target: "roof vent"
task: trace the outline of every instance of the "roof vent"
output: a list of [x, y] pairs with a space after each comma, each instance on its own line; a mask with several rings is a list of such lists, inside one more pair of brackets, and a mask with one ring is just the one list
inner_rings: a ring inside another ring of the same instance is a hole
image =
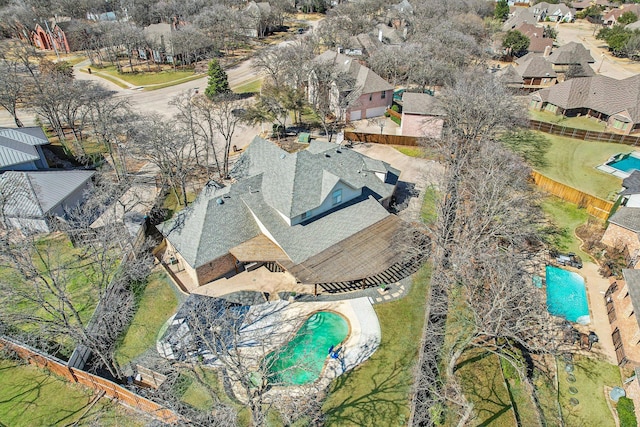
[[222, 198], [218, 198], [217, 200], [216, 198], [216, 202], [219, 206], [220, 205], [224, 204], [224, 200]]
[[280, 155], [280, 159], [285, 159], [286, 157], [286, 153], [285, 155], [284, 153]]
[[330, 158], [331, 157], [329, 153], [325, 153], [324, 155], [326, 158]]
[[339, 154], [341, 153], [341, 152], [339, 148], [334, 151]]

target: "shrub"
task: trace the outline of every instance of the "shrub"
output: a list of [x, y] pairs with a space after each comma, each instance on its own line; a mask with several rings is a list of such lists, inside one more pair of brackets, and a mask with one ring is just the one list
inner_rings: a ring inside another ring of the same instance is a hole
[[617, 404], [617, 409], [618, 415], [620, 422], [620, 427], [634, 427], [638, 426], [636, 416], [634, 410], [634, 405], [633, 400], [626, 397], [621, 397]]
[[395, 105], [392, 105], [391, 110], [395, 112], [399, 112], [399, 106], [397, 104], [393, 104]]

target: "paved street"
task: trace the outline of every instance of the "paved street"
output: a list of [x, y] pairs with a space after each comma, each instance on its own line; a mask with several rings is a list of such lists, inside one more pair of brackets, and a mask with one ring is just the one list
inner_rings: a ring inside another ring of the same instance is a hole
[[594, 37], [600, 27], [596, 28], [592, 24], [584, 20], [579, 20], [573, 23], [568, 23], [557, 25], [556, 27], [558, 34], [557, 40], [559, 44], [563, 45], [573, 41], [583, 44], [591, 53], [596, 62], [590, 66], [599, 74], [618, 79], [623, 79], [634, 75], [640, 73], [640, 64], [625, 58], [616, 58], [608, 52], [606, 43], [602, 40], [598, 40]]

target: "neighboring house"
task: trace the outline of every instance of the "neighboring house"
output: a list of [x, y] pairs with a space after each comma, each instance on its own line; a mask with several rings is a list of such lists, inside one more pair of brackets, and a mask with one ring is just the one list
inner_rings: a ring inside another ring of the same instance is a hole
[[31, 38], [33, 45], [42, 50], [55, 50], [59, 52], [66, 53], [72, 52], [67, 39], [67, 37], [63, 29], [69, 23], [50, 24], [45, 21], [43, 25], [44, 27], [39, 24], [36, 24], [32, 33]]
[[574, 21], [576, 11], [562, 3], [554, 4], [550, 4], [545, 2], [541, 2], [534, 5], [529, 8], [538, 21], [566, 22], [570, 22]]
[[534, 16], [533, 12], [528, 9], [518, 8], [505, 22], [502, 27], [503, 32], [516, 29], [519, 26], [523, 24], [531, 24], [535, 25], [539, 20]]
[[626, 258], [628, 267], [633, 268], [639, 267], [638, 262], [640, 258], [640, 241], [639, 237], [640, 229], [640, 208], [636, 207], [624, 206], [626, 207], [619, 207], [617, 211], [609, 218], [609, 224], [601, 240], [602, 243], [610, 247], [615, 248], [623, 252]]
[[552, 38], [544, 37], [544, 28], [528, 23], [523, 23], [514, 29], [529, 38], [530, 42], [529, 46], [526, 50], [530, 53], [544, 53], [547, 49], [551, 50], [554, 41]]
[[576, 11], [580, 11], [585, 9], [593, 5], [597, 5], [606, 8], [610, 8], [613, 3], [607, 0], [579, 0], [581, 1], [576, 1], [572, 3], [572, 8], [576, 10]]
[[422, 93], [414, 93], [404, 92], [402, 98], [403, 104], [401, 124], [401, 135], [408, 136], [435, 138], [441, 138], [445, 117], [445, 112], [439, 100], [434, 96]]
[[324, 88], [320, 87], [315, 75], [311, 73], [308, 86], [308, 101], [314, 104], [319, 96], [329, 96], [331, 108], [338, 120], [350, 121], [382, 116], [392, 103], [393, 95], [393, 86], [371, 70], [357, 61], [345, 55], [331, 51], [327, 51], [313, 59], [317, 62], [335, 67], [337, 71], [349, 77], [353, 81], [346, 83], [332, 83], [331, 88]]
[[553, 50], [548, 56], [546, 60], [552, 64], [554, 70], [559, 74], [559, 81], [563, 81], [566, 74], [571, 74], [571, 77], [589, 77], [595, 74], [589, 64], [593, 64], [595, 61], [591, 55], [590, 51], [581, 44], [574, 42], [570, 42]]
[[25, 172], [19, 171], [9, 171], [0, 175], [0, 218], [5, 227], [16, 228], [28, 233], [51, 232], [54, 228], [54, 219], [59, 218], [66, 218], [67, 214], [80, 205], [91, 185], [91, 179], [95, 173], [94, 171], [79, 170], [57, 171], [50, 170]]
[[617, 8], [611, 10], [604, 14], [603, 19], [603, 26], [612, 26], [618, 23], [618, 19], [626, 12], [631, 12], [635, 14], [640, 17], [640, 5], [632, 3], [630, 4], [624, 4]]
[[362, 33], [358, 35], [350, 37], [343, 48], [343, 54], [351, 56], [368, 56], [380, 47], [383, 44], [378, 39], [371, 34]]
[[396, 29], [405, 29], [410, 23], [409, 19], [413, 16], [414, 12], [413, 6], [406, 0], [402, 0], [400, 3], [390, 6], [387, 12], [385, 23], [389, 26]]
[[48, 165], [44, 154], [41, 147], [49, 143], [48, 139], [41, 128], [37, 127], [24, 127], [19, 129], [7, 128], [0, 128], [0, 172], [11, 170], [22, 170], [26, 171], [44, 169], [48, 169]]
[[591, 77], [575, 78], [536, 92], [531, 95], [530, 108], [538, 110], [546, 110], [562, 116], [572, 117], [581, 115], [594, 117], [605, 122], [608, 130], [625, 134], [640, 131], [640, 75], [636, 75], [623, 80], [619, 80], [599, 75]]
[[290, 153], [257, 136], [243, 153], [231, 173], [235, 181], [227, 187], [209, 183], [192, 204], [159, 227], [166, 240], [167, 248], [164, 256], [195, 285], [203, 285], [228, 274], [235, 274], [246, 265], [249, 269], [257, 263], [264, 264], [272, 271], [288, 271], [299, 283], [320, 286], [330, 292], [340, 286], [348, 285], [365, 287], [394, 280], [391, 273], [384, 280], [381, 275], [394, 269], [400, 262], [398, 255], [401, 251], [393, 240], [408, 225], [387, 210], [395, 191], [400, 172], [384, 162], [370, 158], [339, 145], [314, 140], [306, 150]]
[[640, 270], [630, 269], [623, 269], [623, 280], [613, 280], [604, 297], [612, 333], [612, 338], [619, 366], [632, 367], [640, 367]]
[[380, 43], [392, 45], [401, 45], [406, 40], [407, 34], [407, 27], [403, 27], [402, 29], [398, 29], [394, 27], [389, 26], [383, 23], [380, 23], [375, 26], [374, 30]]
[[530, 53], [516, 60], [517, 65], [514, 70], [522, 77], [522, 88], [528, 91], [534, 90], [555, 85], [557, 81], [557, 75], [553, 68], [552, 64], [544, 57], [536, 54]]
[[500, 69], [494, 69], [491, 71], [495, 72], [499, 80], [508, 88], [513, 92], [518, 93], [523, 89], [523, 80], [522, 76], [518, 73], [513, 65], [508, 65], [510, 66]]
[[274, 29], [271, 5], [267, 2], [260, 2], [250, 1], [247, 5], [242, 14], [244, 21], [242, 24], [244, 34], [249, 37], [258, 38], [262, 38], [271, 33]]
[[620, 205], [623, 206], [636, 208], [640, 208], [640, 171], [634, 170], [627, 178], [623, 179], [623, 184], [622, 182], [623, 190], [619, 194], [622, 198]]
[[147, 26], [142, 30], [149, 47], [143, 47], [138, 49], [138, 55], [141, 59], [148, 60], [152, 60], [156, 63], [173, 63], [174, 59], [174, 53], [172, 40], [174, 30], [173, 25], [165, 23], [158, 23]]

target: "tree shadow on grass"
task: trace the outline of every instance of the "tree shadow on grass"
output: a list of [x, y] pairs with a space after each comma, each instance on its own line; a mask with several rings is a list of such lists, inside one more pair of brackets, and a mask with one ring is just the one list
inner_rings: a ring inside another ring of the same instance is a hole
[[[368, 363], [378, 364], [381, 368], [373, 375], [365, 379], [358, 369], [347, 372], [336, 379], [332, 385], [331, 390], [347, 390], [352, 392], [344, 394], [349, 396], [340, 402], [332, 403], [330, 408], [326, 409], [328, 425], [386, 426], [399, 425], [406, 425], [406, 417], [408, 404], [407, 393], [402, 389], [411, 379], [406, 358], [390, 365], [385, 365], [375, 354]], [[367, 392], [362, 393], [358, 391], [366, 388]], [[363, 382], [368, 382], [367, 386], [363, 387]]]

